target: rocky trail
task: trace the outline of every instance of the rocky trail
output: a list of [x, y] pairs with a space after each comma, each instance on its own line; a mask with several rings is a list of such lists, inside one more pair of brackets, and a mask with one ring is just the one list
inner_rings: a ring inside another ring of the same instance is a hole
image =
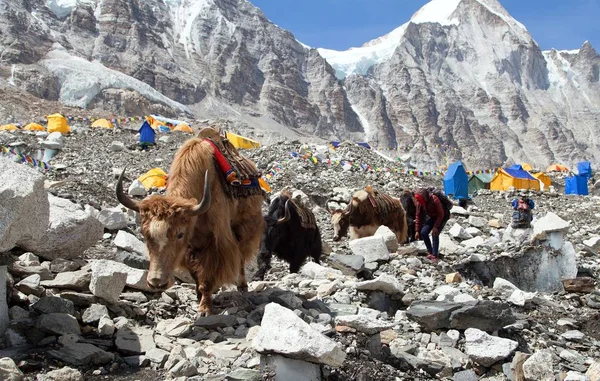
[[[338, 162], [366, 163], [375, 168], [403, 169], [400, 162], [392, 162], [360, 146], [343, 144], [334, 152], [325, 147], [286, 141], [245, 152], [268, 177], [274, 193], [289, 185], [315, 213], [325, 247], [321, 265], [308, 261], [298, 274], [290, 274], [286, 263], [275, 259], [264, 281], [252, 281], [246, 294], [226, 286], [213, 296], [216, 315], [197, 317], [198, 298], [187, 274], [178, 274], [178, 284], [163, 292], [151, 292], [145, 283], [149, 260], [136, 215], [119, 206], [114, 193], [117, 173], [127, 167], [126, 189], [140, 199], [147, 191], [129, 184], [154, 166], [167, 170], [177, 149], [190, 135], [162, 134], [155, 148], [139, 151], [135, 131], [82, 129], [67, 136], [55, 136], [0, 133], [0, 145], [18, 147], [30, 155], [49, 147], [58, 149], [45, 175], [26, 165], [0, 157], [0, 332], [5, 332], [0, 347], [0, 380], [401, 380], [600, 380], [600, 257], [600, 201], [596, 196], [569, 197], [556, 193], [530, 193], [535, 203], [533, 229], [521, 230], [508, 227], [512, 210], [510, 203], [517, 193], [480, 191], [466, 209], [455, 206], [441, 237], [441, 261], [436, 265], [425, 258], [426, 251], [422, 241], [400, 246], [393, 233], [383, 226], [373, 237], [334, 243], [328, 208], [344, 207], [352, 192], [369, 184], [396, 196], [404, 189], [441, 185], [441, 177], [418, 177], [385, 171], [367, 170]], [[314, 163], [301, 157], [308, 151], [331, 160], [335, 164]], [[562, 179], [553, 178], [558, 190]], [[249, 264], [250, 277], [256, 264]]]

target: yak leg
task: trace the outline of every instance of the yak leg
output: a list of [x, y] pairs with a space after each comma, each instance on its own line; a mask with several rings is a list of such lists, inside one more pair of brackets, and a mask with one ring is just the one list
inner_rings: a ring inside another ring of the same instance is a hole
[[240, 270], [237, 284], [237, 288], [238, 292], [248, 292], [248, 285], [245, 272], [245, 259], [241, 258]]
[[257, 259], [258, 267], [257, 271], [253, 277], [253, 280], [258, 281], [258, 280], [263, 281], [267, 272], [271, 267], [271, 263], [272, 253], [267, 250], [260, 252]]
[[208, 316], [213, 314], [212, 296], [214, 287], [211, 281], [202, 281], [198, 283], [197, 280], [197, 290], [199, 302], [199, 307], [198, 311], [200, 316]]

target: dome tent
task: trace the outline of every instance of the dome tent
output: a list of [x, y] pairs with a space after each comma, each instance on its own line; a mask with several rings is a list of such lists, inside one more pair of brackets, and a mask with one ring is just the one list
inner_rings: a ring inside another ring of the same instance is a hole
[[106, 119], [102, 118], [103, 119], [98, 119], [91, 124], [91, 127], [102, 128], [113, 129], [114, 127], [113, 123], [110, 121]]
[[46, 117], [48, 121], [47, 131], [50, 133], [55, 132], [59, 132], [65, 134], [70, 132], [70, 128], [65, 117], [60, 114], [56, 113], [56, 114], [49, 115]]
[[24, 128], [25, 131], [44, 131], [45, 129], [46, 128], [37, 123], [28, 123]]

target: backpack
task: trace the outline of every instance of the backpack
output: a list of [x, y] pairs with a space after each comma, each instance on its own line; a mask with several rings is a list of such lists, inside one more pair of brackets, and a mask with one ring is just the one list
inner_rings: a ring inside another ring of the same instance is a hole
[[451, 200], [447, 197], [443, 191], [435, 188], [428, 188], [428, 191], [430, 195], [434, 195], [439, 199], [443, 206], [447, 211], [450, 211], [453, 207], [454, 205]]

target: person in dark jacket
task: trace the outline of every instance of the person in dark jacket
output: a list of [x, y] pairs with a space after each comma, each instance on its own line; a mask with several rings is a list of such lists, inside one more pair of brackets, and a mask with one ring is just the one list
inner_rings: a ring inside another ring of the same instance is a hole
[[[439, 246], [439, 236], [450, 216], [450, 211], [444, 206], [439, 198], [433, 194], [431, 194], [425, 189], [420, 189], [414, 194], [417, 201], [417, 211], [415, 221], [416, 240], [422, 238], [427, 248], [428, 252], [427, 258], [436, 263], [438, 262]], [[423, 222], [423, 211], [427, 216], [427, 220]], [[432, 242], [430, 241], [429, 234], [432, 234]]]
[[535, 207], [534, 201], [525, 196], [521, 196], [520, 198], [512, 200], [511, 204], [513, 208], [512, 227], [515, 228], [519, 228], [523, 229], [531, 227], [531, 223], [533, 219], [533, 215], [532, 211]]

